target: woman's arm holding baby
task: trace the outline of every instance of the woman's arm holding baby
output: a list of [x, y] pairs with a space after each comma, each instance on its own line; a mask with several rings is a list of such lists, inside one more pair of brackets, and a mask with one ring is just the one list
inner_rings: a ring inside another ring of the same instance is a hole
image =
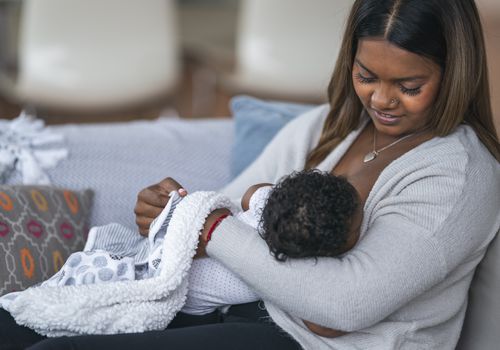
[[[460, 196], [464, 187], [463, 178], [450, 173], [433, 176], [423, 176], [417, 181], [412, 181], [397, 195], [382, 201], [368, 231], [354, 249], [341, 258], [291, 259], [285, 263], [279, 262], [272, 257], [266, 244], [258, 235], [251, 234], [254, 230], [232, 218], [227, 218], [217, 227], [208, 246], [208, 255], [223, 263], [246, 282], [272, 307], [280, 309], [295, 317], [330, 328], [349, 332], [369, 327], [379, 322], [442, 280], [446, 275], [448, 266], [443, 255], [442, 242], [435, 239], [458, 232], [465, 235], [458, 225], [464, 220], [454, 216], [458, 212], [451, 210], [463, 202]], [[427, 188], [443, 189], [437, 194], [429, 197]], [[485, 238], [477, 237], [474, 244], [468, 244], [466, 249], [472, 249]], [[479, 219], [488, 222], [486, 217], [476, 218], [477, 214], [471, 216], [479, 226]], [[422, 211], [430, 221], [421, 221]], [[420, 211], [414, 211], [415, 203], [419, 204]], [[436, 229], [441, 233], [438, 237], [435, 233]], [[396, 290], [393, 286], [405, 286]], [[486, 210], [484, 216], [490, 215]], [[488, 200], [493, 201], [491, 195]]]
[[[203, 229], [200, 236], [200, 239], [195, 258], [203, 257], [207, 257], [206, 251], [206, 247], [208, 243], [208, 236], [210, 231], [215, 229], [214, 225], [217, 225], [217, 220], [225, 216], [231, 214], [228, 209], [217, 209], [210, 214], [207, 218]], [[314, 333], [318, 335], [323, 337], [332, 338], [340, 336], [347, 334], [347, 333], [333, 329], [321, 326], [305, 320], [303, 320], [304, 323], [309, 330]], [[253, 186], [247, 191], [246, 195], [248, 195], [248, 200], [255, 191], [259, 188], [265, 185], [270, 185], [268, 184], [259, 184], [254, 186]], [[247, 205], [247, 211], [248, 209], [248, 203]]]

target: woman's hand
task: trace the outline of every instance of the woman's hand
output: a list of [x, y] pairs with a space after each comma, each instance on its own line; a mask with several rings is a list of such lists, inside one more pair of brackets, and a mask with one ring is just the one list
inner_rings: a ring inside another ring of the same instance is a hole
[[149, 232], [149, 227], [151, 223], [161, 212], [169, 200], [169, 194], [173, 191], [177, 191], [181, 196], [185, 196], [187, 192], [178, 182], [171, 178], [167, 177], [158, 183], [144, 189], [139, 192], [136, 205], [134, 210], [136, 217], [136, 223], [139, 229], [139, 233], [144, 236], [147, 236]]
[[217, 209], [211, 212], [207, 217], [203, 228], [201, 232], [197, 249], [196, 253], [194, 257], [195, 258], [207, 257], [206, 248], [208, 241], [207, 237], [210, 229], [219, 217], [223, 215], [231, 215], [230, 209], [222, 208], [221, 209]]
[[311, 322], [304, 320], [303, 321], [303, 322], [307, 327], [310, 331], [322, 337], [331, 338], [333, 338], [341, 336], [346, 334], [348, 333], [329, 328], [321, 326]]

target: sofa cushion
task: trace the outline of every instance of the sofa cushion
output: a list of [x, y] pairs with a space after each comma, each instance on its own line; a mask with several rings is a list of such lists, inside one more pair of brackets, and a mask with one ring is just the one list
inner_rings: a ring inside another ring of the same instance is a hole
[[[140, 190], [169, 176], [175, 179], [191, 192], [198, 190], [217, 190], [229, 182], [229, 160], [231, 145], [233, 141], [233, 121], [229, 119], [183, 119], [162, 117], [156, 120], [141, 120], [126, 122], [53, 125], [48, 127], [54, 134], [64, 135], [64, 146], [69, 152], [68, 156], [54, 167], [46, 170], [52, 186], [80, 190], [90, 188], [95, 192], [90, 227], [115, 222], [136, 230], [134, 207]], [[13, 173], [7, 184], [22, 184], [22, 178], [19, 173]]]
[[241, 95], [234, 97], [231, 101], [230, 105], [235, 123], [235, 137], [231, 152], [231, 177], [234, 178], [256, 159], [278, 131], [285, 125], [299, 115], [315, 107], [314, 105], [310, 105], [293, 103], [261, 100], [250, 96]]
[[9, 186], [1, 185], [0, 190], [0, 295], [17, 290], [21, 290], [48, 278], [58, 271], [66, 259], [72, 252], [83, 249], [88, 231], [88, 223], [91, 210], [93, 194], [92, 190], [74, 191], [46, 186]]

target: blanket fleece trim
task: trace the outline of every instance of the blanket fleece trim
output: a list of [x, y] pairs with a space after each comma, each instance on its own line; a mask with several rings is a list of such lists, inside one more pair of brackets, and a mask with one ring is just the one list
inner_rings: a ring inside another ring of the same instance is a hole
[[30, 288], [19, 294], [10, 306], [10, 312], [18, 324], [26, 326], [45, 336], [52, 337], [70, 335], [132, 333], [165, 329], [169, 323], [185, 303], [188, 286], [187, 276], [198, 242], [199, 234], [209, 213], [218, 208], [229, 208], [233, 213], [237, 210], [228, 198], [215, 192], [206, 192], [200, 191], [188, 195], [178, 205], [171, 220], [163, 243], [162, 262], [162, 269], [159, 276], [144, 280], [124, 281], [102, 284], [51, 287], [43, 286]]

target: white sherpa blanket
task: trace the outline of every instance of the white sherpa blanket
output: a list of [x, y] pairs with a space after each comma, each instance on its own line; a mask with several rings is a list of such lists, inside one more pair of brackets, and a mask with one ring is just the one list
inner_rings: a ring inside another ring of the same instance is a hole
[[214, 192], [195, 192], [185, 197], [177, 206], [169, 224], [163, 243], [162, 256], [162, 267], [158, 276], [147, 279], [99, 284], [64, 286], [42, 286], [30, 288], [18, 294], [9, 305], [9, 311], [18, 324], [28, 327], [43, 335], [51, 337], [69, 335], [130, 333], [164, 329], [185, 303], [188, 285], [187, 274], [190, 268], [196, 249], [200, 232], [208, 214], [215, 209], [220, 208], [236, 209], [228, 198]]

